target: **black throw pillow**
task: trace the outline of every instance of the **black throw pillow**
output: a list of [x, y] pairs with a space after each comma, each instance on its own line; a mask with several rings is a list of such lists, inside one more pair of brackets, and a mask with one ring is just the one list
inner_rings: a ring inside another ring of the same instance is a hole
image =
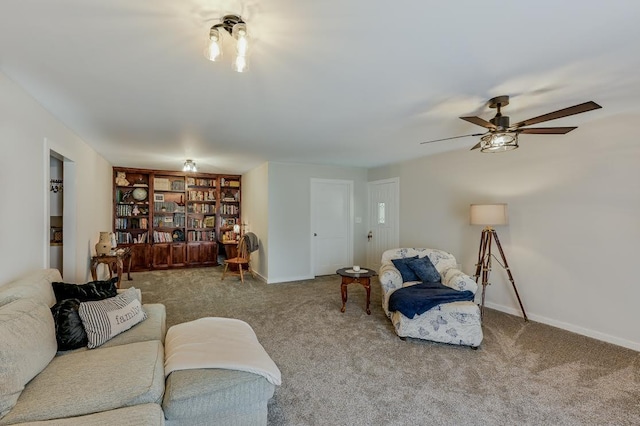
[[118, 278], [115, 277], [106, 281], [92, 281], [82, 285], [57, 282], [53, 282], [52, 285], [57, 303], [67, 299], [77, 299], [81, 302], [102, 300], [108, 298], [117, 296], [117, 289], [116, 285]]
[[55, 324], [56, 338], [59, 351], [63, 351], [75, 349], [87, 346], [88, 342], [88, 338], [78, 312], [80, 304], [79, 299], [67, 299], [56, 304], [51, 309]]

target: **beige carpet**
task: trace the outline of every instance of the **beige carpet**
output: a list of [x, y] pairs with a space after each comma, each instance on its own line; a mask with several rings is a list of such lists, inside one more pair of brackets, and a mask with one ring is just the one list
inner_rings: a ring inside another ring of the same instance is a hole
[[123, 287], [134, 286], [142, 289], [144, 303], [158, 302], [166, 304], [168, 326], [206, 316], [237, 317], [252, 325], [260, 341], [282, 372], [283, 381], [269, 404], [269, 425], [403, 425], [426, 424], [449, 425], [640, 425], [640, 353], [533, 322], [525, 323], [522, 319], [491, 310], [486, 311], [484, 326], [485, 339], [479, 350], [414, 340], [400, 341], [380, 306], [379, 282], [373, 281], [371, 315], [364, 313], [364, 290], [359, 285], [350, 285], [346, 313], [340, 313], [339, 276], [322, 277], [315, 280], [269, 285], [250, 278], [243, 285], [236, 276], [220, 281], [220, 267], [211, 268], [133, 273], [133, 281], [123, 281]]

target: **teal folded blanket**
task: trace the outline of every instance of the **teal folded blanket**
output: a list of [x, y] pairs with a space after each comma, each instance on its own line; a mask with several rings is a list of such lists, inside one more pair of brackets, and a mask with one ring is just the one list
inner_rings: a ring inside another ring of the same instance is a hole
[[398, 289], [391, 294], [389, 301], [389, 311], [399, 311], [408, 318], [412, 318], [425, 312], [440, 304], [461, 301], [470, 301], [474, 299], [474, 293], [470, 291], [459, 291], [446, 286], [438, 282], [422, 282], [418, 284]]

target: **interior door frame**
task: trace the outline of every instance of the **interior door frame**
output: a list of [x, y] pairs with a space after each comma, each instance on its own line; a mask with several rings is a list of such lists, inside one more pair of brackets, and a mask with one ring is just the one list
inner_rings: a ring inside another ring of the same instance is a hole
[[310, 269], [309, 277], [316, 278], [316, 244], [314, 236], [314, 232], [317, 210], [315, 207], [315, 190], [314, 185], [318, 183], [323, 183], [344, 184], [348, 185], [349, 191], [349, 212], [347, 216], [347, 249], [348, 257], [346, 266], [353, 264], [354, 238], [354, 184], [353, 180], [328, 179], [310, 178], [310, 228], [309, 232], [311, 245], [310, 250]]
[[64, 148], [48, 138], [44, 138], [43, 149], [44, 190], [43, 229], [43, 268], [49, 268], [50, 260], [50, 196], [49, 192], [50, 184], [50, 157], [54, 156], [63, 162], [63, 260], [63, 270], [59, 272], [67, 280], [83, 279], [77, 277], [77, 185], [77, 173], [75, 161]]

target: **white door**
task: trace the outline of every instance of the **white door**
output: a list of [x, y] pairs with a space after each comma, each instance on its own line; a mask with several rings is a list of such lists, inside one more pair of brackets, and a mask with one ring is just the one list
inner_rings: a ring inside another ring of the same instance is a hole
[[373, 268], [377, 271], [380, 267], [382, 253], [386, 250], [399, 247], [399, 178], [393, 178], [384, 180], [368, 182], [369, 217], [370, 231], [368, 236], [367, 255], [367, 265]]
[[353, 204], [353, 181], [335, 180], [311, 179], [311, 200], [312, 276], [335, 274], [336, 270], [353, 264], [353, 233], [352, 226]]

